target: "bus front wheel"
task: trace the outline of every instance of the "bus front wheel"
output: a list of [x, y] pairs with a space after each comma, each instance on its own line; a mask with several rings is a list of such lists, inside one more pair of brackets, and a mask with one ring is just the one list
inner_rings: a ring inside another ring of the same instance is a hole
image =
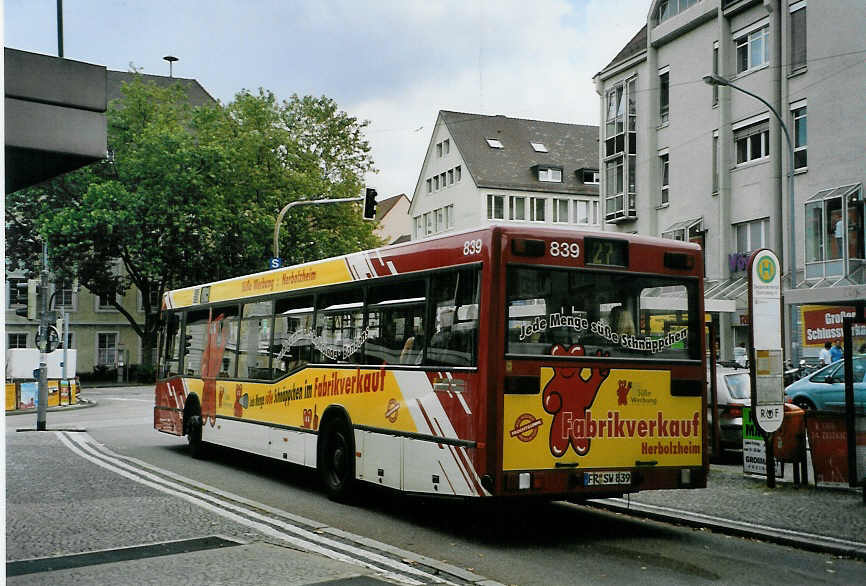
[[353, 441], [351, 431], [347, 423], [341, 418], [331, 419], [325, 427], [320, 430], [319, 470], [329, 498], [336, 501], [344, 501], [348, 499], [355, 476], [355, 465]]

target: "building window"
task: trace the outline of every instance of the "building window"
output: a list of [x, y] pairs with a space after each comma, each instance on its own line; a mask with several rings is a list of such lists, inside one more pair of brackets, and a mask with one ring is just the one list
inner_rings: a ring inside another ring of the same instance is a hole
[[438, 191], [440, 187], [439, 184], [439, 179], [438, 175], [433, 177], [433, 182], [434, 190]]
[[604, 133], [605, 138], [604, 149], [604, 215], [606, 221], [636, 218], [635, 191], [635, 174], [637, 149], [636, 120], [636, 78], [633, 77], [609, 89], [605, 94], [606, 106]]
[[14, 349], [27, 348], [27, 333], [7, 333], [7, 349]]
[[487, 199], [487, 219], [504, 219], [504, 206], [505, 196], [488, 194]]
[[659, 121], [661, 125], [669, 122], [669, 71], [665, 71], [659, 75]]
[[449, 154], [450, 150], [450, 139], [445, 139], [442, 144], [443, 148], [443, 154], [445, 155]]
[[719, 140], [718, 131], [714, 131], [712, 138], [712, 193], [717, 194], [719, 190], [719, 151], [718, 146]]
[[[712, 57], [712, 70], [714, 74], [719, 75], [719, 51], [718, 42], [714, 42]], [[714, 106], [718, 104], [718, 85], [714, 84], [712, 86], [712, 103]]]
[[455, 178], [456, 182], [460, 182], [462, 177], [462, 170], [461, 166], [456, 166], [455, 169]]
[[857, 184], [824, 190], [809, 199], [805, 204], [806, 216], [806, 278], [819, 278], [849, 274], [863, 264], [866, 257], [864, 249], [864, 202], [861, 185]]
[[63, 307], [68, 311], [73, 309], [75, 305], [75, 294], [74, 287], [71, 283], [65, 282], [61, 282], [56, 285], [54, 304], [57, 308]]
[[659, 170], [660, 178], [660, 205], [667, 205], [669, 202], [669, 156], [667, 152], [659, 156], [659, 164], [660, 166]]
[[436, 219], [437, 232], [440, 232], [446, 229], [445, 217], [445, 213], [444, 208], [439, 208], [435, 211]]
[[584, 184], [599, 184], [599, 171], [591, 169], [583, 169], [581, 175], [581, 179]]
[[446, 173], [442, 172], [439, 177], [440, 179], [440, 185], [443, 189], [444, 188], [446, 187]]
[[443, 154], [443, 146], [442, 142], [440, 142], [436, 144], [437, 157], [441, 158]]
[[734, 131], [734, 137], [736, 153], [736, 162], [738, 165], [764, 158], [769, 156], [769, 121], [764, 121], [741, 128]]
[[499, 139], [491, 138], [487, 138], [485, 139], [489, 147], [493, 148], [500, 149], [504, 148], [502, 143]]
[[562, 182], [562, 169], [558, 168], [552, 168], [538, 167], [538, 180], [545, 182]]
[[579, 224], [586, 225], [590, 224], [590, 214], [589, 216], [590, 209], [589, 202], [584, 200], [576, 200], [574, 203], [574, 223]]
[[545, 222], [545, 208], [546, 198], [531, 197], [530, 200], [530, 221], [539, 222]]
[[415, 237], [420, 238], [424, 236], [424, 227], [423, 220], [422, 216], [416, 216], [415, 219]]
[[113, 311], [116, 309], [112, 304], [112, 299], [119, 301], [114, 295], [98, 295], [97, 298], [97, 311]]
[[545, 153], [549, 152], [547, 148], [543, 143], [537, 142], [531, 142], [530, 144], [535, 152], [544, 153]]
[[737, 74], [742, 73], [764, 66], [769, 63], [769, 26], [765, 26], [736, 39]]
[[454, 205], [452, 204], [444, 207], [445, 213], [445, 221], [447, 229], [453, 228], [455, 224], [454, 209]]
[[509, 220], [526, 221], [526, 198], [521, 196], [512, 196], [509, 200]]
[[807, 167], [807, 108], [806, 105], [792, 109], [792, 113], [794, 132], [793, 143], [794, 141], [794, 165], [795, 169], [803, 169]]
[[700, 0], [661, 0], [658, 4], [654, 13], [654, 20], [656, 25], [683, 11], [689, 7], [697, 3]]
[[429, 212], [424, 214], [425, 235], [430, 235], [435, 232], [435, 228], [434, 223], [435, 219], [431, 213]]
[[761, 219], [748, 222], [740, 223], [734, 225], [735, 237], [737, 248], [737, 252], [746, 253], [753, 251], [766, 246], [768, 239], [769, 219]]
[[569, 200], [567, 199], [554, 198], [552, 201], [553, 205], [552, 212], [553, 212], [552, 219], [553, 223], [568, 223], [569, 219]]
[[117, 357], [118, 333], [97, 333], [97, 365], [101, 365], [114, 366], [117, 361]]
[[806, 2], [790, 6], [790, 62], [791, 72], [807, 66], [807, 19]]
[[432, 188], [432, 179], [429, 179], [429, 177], [426, 181], [427, 192], [428, 194], [432, 193], [433, 189]]
[[448, 171], [448, 181], [449, 185], [453, 184], [454, 182], [454, 170], [452, 169]]

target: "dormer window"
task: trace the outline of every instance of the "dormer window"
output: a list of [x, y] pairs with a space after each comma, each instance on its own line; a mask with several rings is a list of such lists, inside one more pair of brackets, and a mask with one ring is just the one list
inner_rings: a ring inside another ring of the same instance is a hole
[[503, 149], [504, 147], [502, 143], [499, 139], [491, 138], [487, 138], [485, 139], [489, 147], [499, 149]]
[[585, 184], [599, 184], [599, 171], [596, 169], [581, 168], [576, 171], [577, 177]]
[[538, 180], [545, 182], [562, 182], [562, 169], [555, 167], [546, 167], [538, 166]]
[[544, 153], [545, 153], [549, 152], [547, 148], [543, 143], [537, 142], [530, 142], [530, 143], [532, 147], [535, 152]]

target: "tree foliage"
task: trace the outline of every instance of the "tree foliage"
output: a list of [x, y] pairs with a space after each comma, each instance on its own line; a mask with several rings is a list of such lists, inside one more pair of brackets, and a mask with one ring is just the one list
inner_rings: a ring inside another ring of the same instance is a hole
[[[141, 324], [118, 303], [114, 304], [142, 338], [144, 350], [153, 348], [160, 310], [149, 302], [168, 290], [264, 270], [272, 249], [275, 216], [284, 205], [296, 200], [353, 197], [361, 192], [365, 173], [373, 169], [370, 148], [362, 134], [367, 123], [345, 114], [330, 97], [294, 96], [280, 103], [271, 91], [239, 92], [230, 104], [191, 108], [182, 85], [165, 88], [138, 80], [123, 86], [124, 98], [110, 105], [108, 113], [109, 158], [46, 183], [6, 196], [7, 265], [36, 269], [43, 239], [48, 244], [49, 262], [57, 278], [74, 279], [93, 293], [112, 299], [135, 286], [142, 294], [147, 319]], [[354, 204], [338, 204], [330, 206], [304, 206], [291, 210], [280, 230], [280, 250], [288, 263], [298, 263], [373, 247], [381, 244]], [[144, 351], [146, 363], [152, 353]]]

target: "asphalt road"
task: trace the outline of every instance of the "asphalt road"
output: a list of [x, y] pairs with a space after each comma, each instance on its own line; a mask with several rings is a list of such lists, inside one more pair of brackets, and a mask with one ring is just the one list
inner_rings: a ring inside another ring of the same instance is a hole
[[[143, 386], [126, 388], [85, 389], [83, 396], [99, 402], [92, 408], [48, 414], [48, 428], [85, 428], [89, 437], [114, 454], [151, 466], [171, 483], [198, 482], [196, 493], [225, 493], [248, 504], [258, 514], [292, 523], [310, 523], [314, 533], [342, 536], [355, 542], [371, 540], [368, 547], [377, 551], [392, 548], [472, 573], [464, 583], [487, 579], [505, 584], [575, 584], [605, 582], [618, 583], [638, 581], [649, 584], [740, 583], [747, 580], [767, 584], [814, 582], [862, 583], [866, 570], [863, 562], [638, 518], [607, 511], [563, 503], [495, 505], [403, 497], [373, 488], [362, 488], [354, 504], [334, 504], [322, 494], [315, 472], [229, 450], [215, 449], [208, 460], [192, 460], [187, 454], [184, 440], [152, 431], [152, 390]], [[100, 535], [99, 543], [82, 543], [68, 535], [71, 529], [64, 524], [62, 503], [56, 505], [56, 517], [39, 520], [49, 525], [44, 541], [56, 541], [51, 550], [59, 555], [66, 551], [88, 551], [124, 541], [125, 525], [101, 522], [98, 532], [79, 531], [85, 535]], [[194, 513], [188, 511], [184, 537], [212, 535], [211, 527], [218, 527], [220, 533], [239, 534], [255, 543], [274, 543], [258, 526], [224, 526], [226, 521], [204, 508]], [[25, 534], [29, 519], [20, 520], [7, 508], [7, 561], [36, 557]], [[8, 439], [17, 427], [35, 426], [35, 414], [6, 417], [8, 459], [38, 440]], [[175, 501], [166, 495], [165, 510], [146, 511], [152, 518], [137, 521], [153, 528], [153, 541], [161, 535], [160, 528], [173, 525]], [[85, 498], [89, 489], [86, 474], [58, 480], [69, 499]], [[8, 481], [7, 498], [26, 499], [28, 483], [39, 484], [39, 473]], [[137, 487], [129, 499], [113, 504], [126, 510], [136, 510]], [[111, 507], [112, 500], [101, 499], [100, 508]], [[82, 457], [70, 449], [68, 458]], [[141, 485], [141, 499], [149, 488]], [[103, 511], [93, 522], [108, 515]], [[321, 558], [323, 567], [332, 562]]]

